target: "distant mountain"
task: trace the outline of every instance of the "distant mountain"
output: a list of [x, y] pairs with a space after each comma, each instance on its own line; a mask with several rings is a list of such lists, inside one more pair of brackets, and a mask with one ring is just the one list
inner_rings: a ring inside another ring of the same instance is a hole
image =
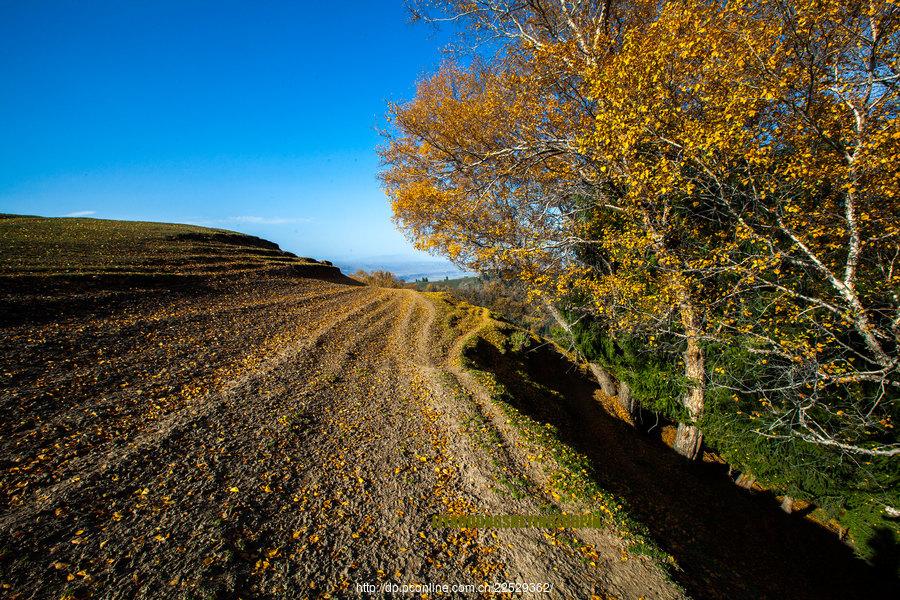
[[360, 269], [367, 271], [382, 270], [390, 271], [399, 278], [405, 281], [412, 281], [426, 277], [432, 280], [453, 279], [471, 275], [473, 274], [461, 269], [449, 261], [438, 259], [417, 259], [391, 255], [391, 256], [370, 257], [358, 259], [337, 260], [333, 262], [346, 274], [351, 274]]

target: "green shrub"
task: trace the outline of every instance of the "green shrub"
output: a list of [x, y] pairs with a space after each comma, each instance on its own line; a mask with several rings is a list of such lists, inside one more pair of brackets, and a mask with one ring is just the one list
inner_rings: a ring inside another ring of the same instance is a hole
[[[767, 366], [746, 348], [735, 346], [726, 347], [710, 344], [705, 347], [708, 374], [706, 407], [700, 425], [706, 445], [718, 453], [736, 470], [752, 475], [760, 484], [776, 493], [811, 502], [820, 509], [821, 517], [835, 519], [848, 533], [849, 539], [861, 556], [886, 568], [897, 563], [889, 554], [900, 538], [897, 521], [886, 514], [885, 506], [900, 508], [900, 461], [887, 457], [862, 457], [848, 459], [847, 455], [797, 438], [773, 435], [773, 413], [765, 407], [763, 398], [734, 393], [735, 382], [765, 381]], [[573, 327], [576, 348], [586, 358], [603, 366], [618, 379], [627, 383], [641, 407], [679, 422], [684, 416], [681, 401], [686, 382], [682, 374], [681, 348], [677, 339], [657, 339], [651, 344], [649, 339], [633, 336], [612, 337], [598, 324], [582, 317]]]

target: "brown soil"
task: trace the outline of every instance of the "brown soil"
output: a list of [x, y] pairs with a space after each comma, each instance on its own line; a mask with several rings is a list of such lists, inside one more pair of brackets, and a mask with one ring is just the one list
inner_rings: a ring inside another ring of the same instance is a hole
[[[319, 271], [273, 270], [175, 279], [122, 277], [16, 278], [0, 291], [0, 594], [13, 598], [80, 597], [127, 598], [356, 597], [356, 583], [473, 583], [511, 581], [553, 584], [552, 598], [680, 598], [685, 594], [654, 561], [634, 553], [616, 530], [457, 530], [431, 527], [431, 517], [440, 514], [534, 514], [568, 508], [546, 490], [547, 471], [473, 375], [454, 361], [484, 319], [442, 328], [438, 304], [418, 292], [359, 286], [323, 267]], [[520, 412], [558, 429], [567, 444], [589, 458], [598, 484], [628, 501], [629, 509], [678, 564], [674, 579], [696, 598], [868, 598], [889, 596], [892, 591], [829, 532], [779, 510], [776, 501], [735, 487], [714, 466], [686, 465], [661, 444], [643, 438], [603, 411], [590, 382], [552, 348], [528, 354], [528, 373], [484, 344], [477, 359], [514, 393], [510, 400]]]
[[3, 288], [0, 321], [0, 587], [8, 597], [342, 597], [356, 595], [356, 583], [470, 583], [512, 581], [553, 584], [555, 597], [678, 598], [682, 593], [649, 558], [627, 556], [625, 544], [610, 532], [593, 532], [589, 547], [573, 532], [534, 530], [464, 530], [431, 528], [430, 517], [444, 513], [504, 514], [536, 511], [546, 500], [538, 490], [513, 500], [496, 482], [497, 468], [515, 468], [514, 443], [506, 439], [507, 455], [477, 445], [467, 423], [484, 408], [483, 400], [468, 392], [448, 363], [454, 340], [436, 341], [434, 305], [418, 292], [355, 286], [340, 278], [316, 279], [272, 271], [161, 285], [145, 279], [75, 280]]

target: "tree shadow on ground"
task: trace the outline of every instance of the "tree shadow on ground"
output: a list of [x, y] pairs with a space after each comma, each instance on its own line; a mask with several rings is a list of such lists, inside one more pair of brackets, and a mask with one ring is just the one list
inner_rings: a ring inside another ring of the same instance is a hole
[[[653, 539], [674, 556], [681, 570], [674, 577], [696, 599], [775, 598], [809, 599], [838, 598], [879, 598], [900, 597], [900, 587], [895, 577], [898, 556], [893, 534], [876, 536], [876, 566], [862, 561], [832, 532], [799, 515], [785, 514], [771, 495], [750, 492], [734, 485], [721, 466], [689, 463], [662, 444], [643, 435], [606, 413], [594, 397], [597, 387], [552, 347], [544, 346], [530, 352], [505, 354], [482, 340], [467, 355], [479, 367], [493, 373], [510, 394], [506, 401], [534, 420], [556, 426], [563, 441], [590, 459], [597, 484], [625, 500], [631, 514], [647, 526]], [[546, 388], [557, 392], [559, 396], [548, 395]]]
[[887, 528], [881, 527], [875, 529], [874, 535], [868, 540], [868, 545], [872, 552], [872, 556], [871, 561], [874, 567], [886, 576], [893, 573], [897, 573], [900, 568], [900, 545], [897, 540], [895, 534]]

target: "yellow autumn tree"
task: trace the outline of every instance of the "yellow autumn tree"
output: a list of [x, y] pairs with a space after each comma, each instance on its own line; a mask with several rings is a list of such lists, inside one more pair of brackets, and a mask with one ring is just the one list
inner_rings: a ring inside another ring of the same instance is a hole
[[852, 384], [857, 429], [892, 426], [878, 406], [898, 385], [897, 248], [896, 9], [891, 2], [771, 1], [713, 3], [698, 1], [576, 3], [549, 0], [524, 3], [485, 1], [447, 3], [442, 17], [465, 22], [473, 36], [501, 43], [502, 51], [464, 67], [450, 63], [420, 85], [413, 101], [390, 108], [396, 132], [384, 150], [384, 180], [398, 224], [423, 248], [441, 252], [474, 268], [509, 272], [552, 300], [578, 295], [584, 309], [616, 331], [668, 334], [682, 340], [686, 389], [675, 449], [692, 458], [699, 451], [707, 374], [705, 351], [710, 344], [742, 344], [771, 366], [762, 382], [731, 381], [735, 390], [771, 397], [772, 425], [761, 435], [791, 435], [854, 452], [895, 453], [895, 448], [862, 447], [842, 437], [848, 428], [826, 428], [817, 399]]
[[603, 62], [587, 77], [596, 111], [595, 129], [583, 139], [588, 154], [635, 205], [650, 205], [646, 231], [658, 240], [677, 240], [677, 249], [660, 248], [691, 282], [684, 288], [702, 293], [695, 305], [707, 326], [701, 334], [707, 341], [743, 345], [768, 365], [759, 380], [728, 382], [738, 391], [762, 397], [772, 416], [758, 429], [762, 435], [790, 436], [860, 454], [893, 455], [900, 451], [894, 444], [858, 446], [851, 440], [890, 430], [898, 384], [898, 315], [896, 259], [898, 254], [897, 151], [897, 8], [891, 2], [665, 2], [651, 24], [625, 34], [621, 51]]

